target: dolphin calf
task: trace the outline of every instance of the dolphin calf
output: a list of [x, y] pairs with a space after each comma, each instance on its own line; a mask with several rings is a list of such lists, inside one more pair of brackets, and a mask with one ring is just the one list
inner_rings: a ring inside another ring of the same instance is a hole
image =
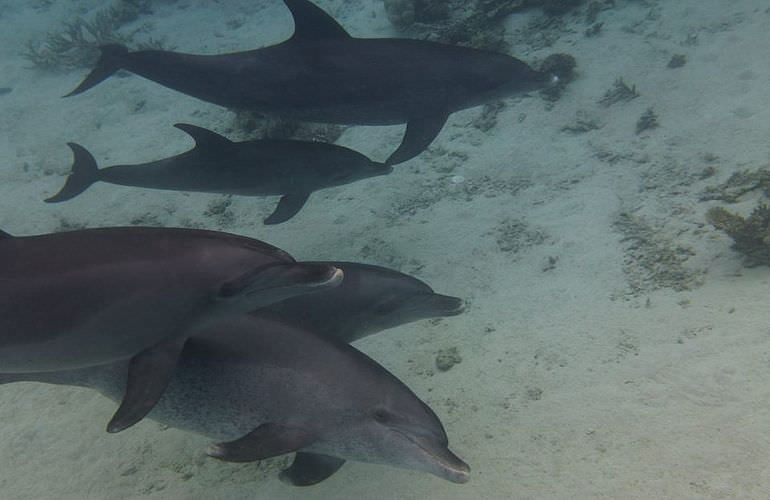
[[46, 202], [61, 202], [75, 197], [97, 181], [132, 186], [160, 189], [246, 195], [282, 195], [274, 212], [264, 220], [265, 224], [277, 224], [288, 220], [300, 210], [312, 192], [323, 188], [341, 185], [369, 177], [388, 174], [393, 170], [391, 166], [372, 161], [364, 155], [344, 147], [325, 143], [290, 140], [258, 140], [234, 142], [212, 131], [189, 124], [178, 124], [174, 126], [186, 132], [195, 140], [195, 147], [187, 152], [161, 160], [137, 165], [120, 165], [99, 169], [92, 155], [79, 144], [69, 143], [74, 155], [72, 171], [63, 188]]
[[518, 59], [502, 54], [420, 40], [402, 39], [365, 39], [352, 37], [332, 17], [308, 0], [283, 0], [294, 18], [295, 30], [291, 38], [279, 44], [255, 50], [221, 55], [196, 55], [156, 50], [129, 51], [121, 45], [105, 45], [94, 69], [68, 96], [79, 94], [98, 84], [120, 69], [124, 69], [170, 88], [203, 100], [230, 108], [250, 110], [291, 119], [330, 123], [372, 125], [407, 124], [406, 132], [400, 145], [386, 162], [391, 165], [407, 161], [425, 150], [438, 134], [451, 113], [519, 93], [546, 87], [558, 79], [555, 75], [535, 70]]
[[[191, 338], [186, 345], [171, 383], [148, 417], [170, 426], [195, 432], [219, 441], [208, 450], [209, 455], [226, 461], [245, 462], [296, 452], [293, 464], [279, 475], [284, 482], [300, 486], [315, 484], [335, 473], [347, 459], [425, 471], [457, 483], [469, 480], [469, 466], [449, 450], [446, 432], [435, 413], [399, 380], [374, 361], [347, 344], [289, 324], [278, 318], [253, 314], [227, 317]], [[0, 382], [32, 381], [94, 388], [116, 400], [122, 392], [124, 361], [115, 364], [70, 371], [0, 375]]]
[[120, 407], [108, 425], [108, 431], [117, 432], [140, 420], [158, 400], [172, 375], [184, 343], [194, 331], [231, 314], [241, 314], [293, 296], [338, 285], [343, 273], [332, 265], [298, 263], [284, 251], [257, 240], [230, 234], [198, 230], [132, 227], [92, 229], [25, 237], [0, 236], [0, 373], [51, 371], [83, 367], [129, 359], [126, 392]]
[[316, 263], [330, 265], [342, 270], [345, 277], [340, 285], [311, 295], [296, 296], [260, 309], [257, 315], [264, 313], [278, 316], [285, 322], [311, 330], [316, 333], [336, 338], [348, 343], [378, 332], [420, 319], [458, 315], [464, 310], [463, 299], [435, 293], [429, 285], [411, 276], [384, 267], [348, 262], [329, 261]]

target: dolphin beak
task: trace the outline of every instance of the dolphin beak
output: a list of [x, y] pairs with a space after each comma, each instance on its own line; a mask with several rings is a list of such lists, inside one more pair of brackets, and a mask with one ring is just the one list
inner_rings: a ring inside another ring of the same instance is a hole
[[460, 314], [466, 310], [466, 303], [461, 298], [438, 294], [430, 294], [430, 300], [431, 308], [443, 316], [452, 316]]
[[470, 481], [470, 466], [453, 453], [446, 445], [427, 439], [414, 436], [407, 437], [424, 452], [426, 456], [425, 470], [441, 478], [460, 484]]

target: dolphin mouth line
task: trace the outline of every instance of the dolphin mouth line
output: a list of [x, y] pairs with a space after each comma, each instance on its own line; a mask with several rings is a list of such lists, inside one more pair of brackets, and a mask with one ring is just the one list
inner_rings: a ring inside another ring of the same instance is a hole
[[[459, 469], [456, 467], [450, 466], [444, 459], [428, 449], [416, 439], [398, 429], [391, 427], [392, 430], [401, 435], [419, 448], [427, 455], [441, 465], [445, 469], [456, 475], [457, 478], [461, 478], [461, 480], [452, 482], [467, 482], [469, 478], [469, 470], [464, 470]], [[458, 459], [465, 467], [467, 469], [468, 467], [458, 456]]]

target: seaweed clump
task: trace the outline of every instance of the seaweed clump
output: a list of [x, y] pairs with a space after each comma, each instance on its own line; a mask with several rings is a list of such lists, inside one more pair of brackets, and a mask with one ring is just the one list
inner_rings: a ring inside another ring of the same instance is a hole
[[598, 101], [601, 105], [608, 107], [619, 102], [627, 102], [640, 96], [636, 89], [636, 85], [630, 85], [625, 82], [622, 77], [618, 77], [614, 82], [612, 87], [606, 91], [603, 97]]
[[657, 115], [654, 111], [652, 107], [649, 107], [640, 117], [637, 121], [636, 126], [636, 134], [638, 135], [647, 130], [656, 128], [660, 126]]
[[55, 32], [49, 32], [42, 41], [29, 40], [21, 55], [32, 63], [34, 67], [46, 70], [63, 70], [91, 66], [98, 57], [100, 45], [117, 43], [130, 46], [134, 49], [164, 49], [164, 40], [151, 38], [141, 43], [134, 43], [134, 38], [137, 33], [148, 30], [146, 25], [126, 34], [118, 32], [125, 25], [138, 19], [140, 15], [150, 13], [151, 0], [120, 0], [117, 4], [98, 10], [91, 21], [80, 17], [64, 22], [61, 29]]
[[734, 241], [733, 248], [745, 256], [746, 266], [770, 265], [770, 208], [767, 204], [763, 203], [754, 209], [747, 218], [732, 213], [721, 207], [714, 207], [708, 210], [706, 214], [707, 221], [716, 228], [726, 233]]

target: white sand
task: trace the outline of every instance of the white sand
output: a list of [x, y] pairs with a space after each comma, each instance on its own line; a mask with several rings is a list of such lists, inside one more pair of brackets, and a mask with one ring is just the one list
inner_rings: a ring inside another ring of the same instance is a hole
[[[102, 164], [143, 162], [183, 151], [191, 141], [170, 125], [183, 120], [227, 133], [231, 114], [138, 78], [113, 78], [80, 97], [60, 99], [85, 73], [47, 74], [28, 69], [19, 54], [24, 42], [74, 14], [96, 7], [96, 1], [60, 2], [41, 12], [25, 8], [29, 1], [0, 1], [0, 87], [11, 86], [14, 92], [0, 97], [0, 227], [14, 234], [44, 233], [66, 224], [124, 225], [149, 213], [159, 224], [180, 225], [187, 221], [265, 239], [302, 258], [330, 258], [373, 262], [416, 273], [438, 291], [468, 298], [473, 303], [466, 314], [433, 324], [423, 321], [361, 341], [360, 347], [405, 381], [441, 415], [454, 450], [473, 467], [471, 483], [458, 486], [422, 473], [354, 463], [313, 489], [293, 489], [277, 481], [276, 464], [222, 465], [202, 455], [208, 440], [147, 421], [115, 436], [103, 432], [115, 404], [90, 391], [20, 383], [0, 389], [0, 495], [3, 499], [88, 498], [281, 498], [350, 499], [767, 498], [770, 487], [770, 316], [767, 305], [769, 269], [744, 267], [727, 238], [706, 225], [703, 214], [714, 202], [698, 202], [698, 192], [739, 170], [767, 165], [770, 154], [770, 33], [765, 3], [755, 0], [618, 1], [618, 7], [601, 13], [601, 36], [584, 38], [585, 21], [567, 16], [568, 28], [551, 48], [536, 50], [516, 45], [514, 52], [527, 61], [563, 50], [577, 57], [580, 75], [550, 111], [538, 97], [509, 100], [497, 126], [485, 134], [471, 125], [480, 108], [455, 114], [427, 153], [385, 177], [316, 193], [299, 215], [286, 224], [266, 228], [260, 222], [277, 200], [233, 198], [236, 223], [223, 228], [202, 213], [217, 196], [159, 192], [98, 184], [68, 204], [46, 205], [41, 200], [59, 189], [71, 162], [67, 140], [85, 144]], [[291, 32], [291, 18], [275, 0], [220, 2], [209, 10], [183, 0], [157, 6], [151, 34], [164, 34], [180, 51], [215, 53], [277, 43]], [[668, 288], [631, 294], [624, 264], [630, 244], [613, 224], [623, 211], [645, 218], [664, 240], [696, 251], [684, 267], [704, 271], [703, 285], [680, 293]], [[379, 0], [318, 0], [359, 36], [394, 36]], [[401, 127], [349, 129], [339, 141], [382, 160], [400, 139]], [[524, 221], [546, 241], [511, 253], [499, 250], [496, 230], [506, 218]], [[619, 75], [637, 86], [640, 98], [606, 108], [596, 103]], [[603, 128], [576, 136], [559, 130], [581, 112], [595, 118]], [[435, 352], [455, 345], [463, 361], [446, 373], [434, 373]], [[634, 135], [637, 118], [653, 105], [662, 127]], [[532, 12], [509, 19], [510, 36], [540, 14]], [[687, 54], [687, 65], [677, 70], [665, 67], [672, 53]], [[746, 214], [756, 205], [757, 195], [729, 208]], [[717, 168], [717, 176], [697, 181], [697, 174], [710, 164]], [[510, 195], [499, 188], [500, 180], [523, 188]], [[239, 17], [246, 22], [235, 31], [225, 22]], [[412, 215], [399, 214], [399, 208], [422, 204]], [[465, 186], [481, 186], [481, 193], [466, 197]], [[698, 35], [696, 45], [682, 45], [688, 34]], [[554, 269], [543, 271], [549, 256], [557, 258]]]

